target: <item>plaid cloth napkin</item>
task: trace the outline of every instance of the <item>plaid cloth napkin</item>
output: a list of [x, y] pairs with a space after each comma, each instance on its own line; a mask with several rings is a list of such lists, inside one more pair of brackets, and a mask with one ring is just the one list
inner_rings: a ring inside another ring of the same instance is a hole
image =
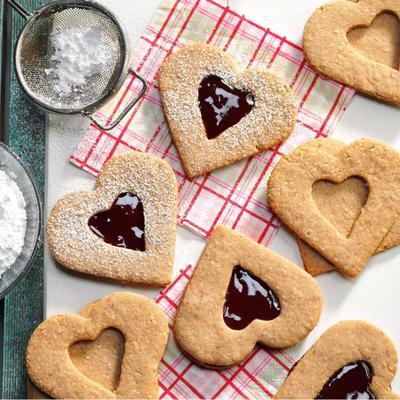
[[[277, 231], [279, 222], [266, 205], [266, 187], [270, 173], [279, 158], [307, 140], [330, 135], [351, 99], [353, 91], [339, 84], [321, 79], [306, 63], [301, 48], [282, 37], [252, 22], [229, 8], [213, 0], [163, 0], [152, 21], [139, 41], [134, 52], [133, 68], [145, 77], [150, 87], [137, 106], [117, 128], [108, 133], [91, 126], [84, 139], [79, 145], [71, 159], [78, 167], [96, 175], [104, 163], [114, 155], [131, 149], [150, 152], [167, 160], [176, 172], [180, 188], [179, 223], [203, 237], [208, 237], [217, 224], [225, 224], [266, 245]], [[191, 181], [186, 178], [163, 115], [157, 81], [159, 69], [165, 57], [177, 49], [195, 42], [206, 42], [230, 52], [244, 67], [255, 66], [269, 68], [281, 75], [291, 85], [299, 105], [298, 121], [294, 132], [285, 143], [251, 158]], [[161, 398], [183, 399], [204, 398], [270, 398], [284, 380], [294, 361], [285, 351], [272, 351], [257, 347], [243, 363], [233, 368], [217, 371], [204, 369], [195, 365], [178, 350], [171, 336], [167, 350], [160, 367], [159, 381]], [[193, 269], [190, 265], [183, 270], [172, 284], [159, 294], [157, 301], [168, 316], [172, 320]], [[110, 120], [140, 90], [140, 84], [133, 77], [126, 82], [119, 94], [98, 114], [105, 120]]]
[[[171, 333], [166, 352], [161, 362], [159, 370], [159, 377], [160, 399], [235, 399], [239, 398], [263, 399], [272, 397], [284, 380], [294, 361], [286, 352], [268, 350], [258, 346], [240, 365], [224, 370], [212, 370], [199, 367], [182, 354], [176, 346]], [[193, 267], [189, 266], [183, 270], [172, 284], [160, 293], [156, 300], [167, 315], [171, 323], [186, 286], [193, 271]]]
[[[351, 99], [354, 91], [337, 83], [321, 79], [306, 63], [301, 48], [282, 37], [256, 24], [229, 8], [213, 0], [163, 0], [153, 19], [140, 39], [134, 52], [133, 68], [145, 77], [150, 87], [137, 106], [121, 124], [111, 132], [100, 131], [95, 126], [91, 127], [71, 158], [72, 163], [96, 175], [104, 163], [114, 155], [131, 149], [150, 152], [167, 160], [175, 171], [179, 182], [180, 196], [178, 222], [203, 237], [208, 237], [217, 224], [224, 224], [237, 230], [259, 242], [267, 245], [277, 230], [279, 222], [267, 207], [266, 196], [267, 182], [272, 169], [282, 155], [289, 152], [300, 144], [311, 139], [330, 135]], [[159, 69], [165, 57], [178, 49], [194, 42], [206, 42], [221, 48], [230, 53], [238, 60], [243, 68], [253, 66], [269, 68], [283, 77], [291, 86], [299, 105], [298, 121], [294, 132], [286, 142], [256, 156], [191, 181], [186, 178], [163, 115], [157, 80]], [[99, 116], [106, 120], [111, 118], [139, 91], [140, 85], [136, 79], [130, 78], [113, 101], [99, 112]]]

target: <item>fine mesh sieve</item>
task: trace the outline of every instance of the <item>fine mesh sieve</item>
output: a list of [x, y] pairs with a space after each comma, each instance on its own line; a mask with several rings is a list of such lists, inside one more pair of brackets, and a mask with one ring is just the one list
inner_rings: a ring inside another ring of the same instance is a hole
[[[120, 121], [132, 108], [144, 94], [147, 86], [145, 80], [138, 74], [129, 68], [130, 62], [130, 53], [126, 35], [122, 26], [114, 14], [100, 4], [86, 0], [66, 0], [52, 2], [30, 15], [16, 0], [7, 0], [18, 12], [26, 18], [27, 22], [19, 37], [16, 49], [15, 60], [17, 75], [22, 87], [31, 99], [46, 111], [57, 113], [68, 114], [80, 113], [88, 117], [102, 129], [109, 130], [115, 127]], [[67, 30], [72, 30], [83, 33], [94, 27], [102, 33], [102, 44], [101, 49], [104, 59], [100, 72], [89, 77], [84, 84], [79, 86], [79, 91], [71, 91], [71, 93], [61, 95], [56, 86], [57, 76], [48, 72], [53, 70], [56, 62], [52, 58], [54, 51], [54, 41], [58, 34]], [[106, 126], [95, 120], [91, 114], [105, 104], [119, 90], [130, 72], [135, 75], [141, 82], [141, 88], [138, 94], [115, 119]]]

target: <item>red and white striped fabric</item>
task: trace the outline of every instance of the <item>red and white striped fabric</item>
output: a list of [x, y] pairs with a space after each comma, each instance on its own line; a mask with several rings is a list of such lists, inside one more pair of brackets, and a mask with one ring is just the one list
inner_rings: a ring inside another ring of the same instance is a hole
[[[178, 222], [203, 237], [208, 237], [217, 224], [224, 224], [241, 232], [259, 242], [267, 245], [277, 230], [279, 222], [267, 207], [266, 188], [269, 175], [279, 158], [307, 140], [330, 135], [352, 97], [353, 91], [337, 83], [321, 79], [305, 62], [302, 49], [284, 38], [257, 24], [214, 0], [163, 0], [152, 21], [139, 41], [134, 52], [133, 68], [145, 77], [150, 87], [137, 106], [119, 126], [109, 133], [91, 127], [71, 158], [72, 163], [96, 175], [104, 163], [114, 155], [129, 150], [138, 150], [153, 153], [167, 160], [175, 171], [179, 182], [180, 196]], [[230, 53], [245, 67], [254, 66], [269, 68], [283, 77], [291, 86], [299, 105], [298, 121], [294, 132], [286, 142], [254, 157], [190, 181], [185, 176], [176, 150], [172, 142], [162, 110], [157, 80], [159, 68], [166, 57], [177, 49], [195, 42], [206, 42], [219, 47]], [[139, 89], [139, 83], [132, 77], [112, 102], [99, 112], [100, 116], [107, 120], [113, 117]]]
[[[212, 370], [199, 367], [182, 354], [176, 346], [171, 333], [167, 348], [159, 369], [159, 377], [160, 399], [238, 399], [243, 398], [260, 399], [271, 398], [284, 380], [294, 361], [286, 352], [267, 350], [258, 346], [240, 365], [224, 370]], [[183, 270], [172, 284], [159, 294], [156, 300], [172, 322], [176, 310], [193, 270], [190, 266]]]
[[[180, 191], [178, 222], [203, 237], [208, 237], [216, 225], [223, 224], [238, 230], [261, 243], [267, 245], [277, 230], [279, 223], [275, 216], [268, 210], [266, 199], [266, 186], [271, 171], [279, 158], [307, 140], [330, 135], [351, 99], [353, 91], [339, 84], [321, 79], [306, 63], [301, 48], [269, 30], [258, 25], [215, 0], [163, 0], [153, 19], [140, 39], [134, 52], [133, 68], [146, 78], [150, 88], [137, 106], [119, 126], [109, 133], [91, 127], [71, 158], [72, 163], [93, 174], [97, 174], [104, 163], [114, 155], [129, 150], [150, 152], [167, 160], [176, 172]], [[191, 181], [186, 178], [163, 115], [157, 80], [159, 69], [165, 57], [177, 49], [195, 42], [206, 42], [219, 47], [232, 54], [244, 68], [251, 66], [270, 68], [283, 77], [291, 86], [299, 105], [298, 121], [294, 132], [286, 142], [256, 156]], [[169, 343], [159, 370], [160, 397], [176, 399], [213, 398], [270, 398], [284, 380], [294, 361], [286, 352], [268, 350], [257, 347], [247, 359], [238, 366], [225, 370], [208, 370], [195, 365], [179, 351], [171, 336]], [[171, 322], [193, 269], [190, 265], [157, 297], [157, 301]], [[125, 85], [113, 101], [100, 111], [99, 116], [108, 121], [139, 91], [140, 84], [132, 77]]]

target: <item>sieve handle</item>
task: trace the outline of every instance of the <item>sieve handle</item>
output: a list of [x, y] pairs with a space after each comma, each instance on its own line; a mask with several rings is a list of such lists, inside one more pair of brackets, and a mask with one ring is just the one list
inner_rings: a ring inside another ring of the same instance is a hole
[[88, 112], [83, 112], [83, 115], [90, 119], [98, 128], [102, 130], [107, 131], [111, 130], [117, 126], [121, 121], [132, 109], [138, 102], [143, 96], [146, 90], [148, 85], [144, 78], [135, 71], [133, 69], [129, 69], [129, 72], [133, 74], [137, 78], [141, 81], [142, 87], [140, 92], [137, 97], [133, 98], [130, 102], [120, 114], [116, 117], [114, 121], [107, 125], [103, 125], [103, 124], [96, 120], [92, 114]]
[[27, 20], [28, 19], [33, 15], [25, 9], [18, 1], [14, 0], [7, 0], [8, 3], [23, 17]]

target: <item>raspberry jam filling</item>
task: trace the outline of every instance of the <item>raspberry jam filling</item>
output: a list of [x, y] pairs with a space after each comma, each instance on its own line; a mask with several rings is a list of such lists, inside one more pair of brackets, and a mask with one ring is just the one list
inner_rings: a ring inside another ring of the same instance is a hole
[[219, 77], [215, 75], [209, 75], [202, 80], [199, 87], [198, 100], [203, 121], [208, 139], [214, 139], [229, 128], [235, 125], [252, 110], [255, 104], [254, 97], [249, 93], [236, 88], [233, 88], [228, 85]]
[[317, 399], [377, 399], [371, 390], [370, 386], [372, 378], [372, 368], [369, 363], [362, 361], [357, 361], [346, 365], [340, 369], [330, 378], [316, 398]]
[[226, 299], [223, 311], [223, 317], [226, 324], [230, 329], [239, 330], [246, 328], [253, 320], [258, 319], [266, 321], [272, 320], [276, 318], [280, 315], [280, 304], [278, 298], [269, 286], [252, 274], [239, 266], [234, 267], [226, 295]]
[[88, 224], [93, 233], [100, 237], [107, 243], [111, 245], [132, 250], [145, 251], [145, 239], [144, 214], [143, 205], [139, 197], [129, 192], [125, 192], [120, 194], [109, 209], [95, 214], [89, 219]]

